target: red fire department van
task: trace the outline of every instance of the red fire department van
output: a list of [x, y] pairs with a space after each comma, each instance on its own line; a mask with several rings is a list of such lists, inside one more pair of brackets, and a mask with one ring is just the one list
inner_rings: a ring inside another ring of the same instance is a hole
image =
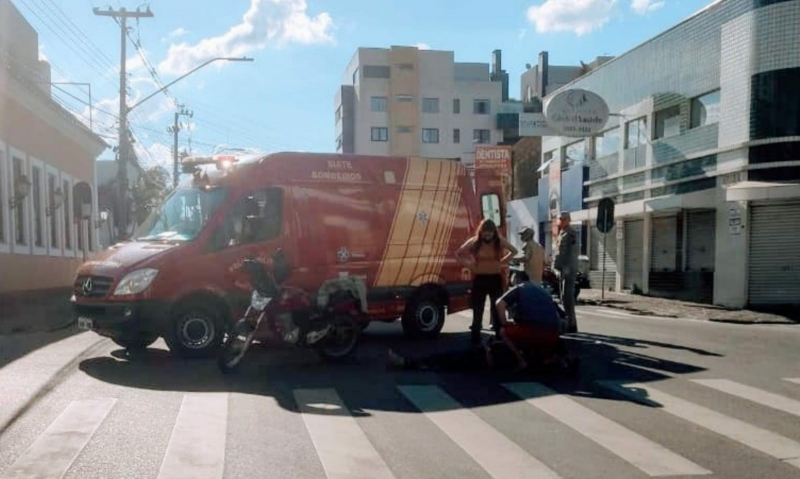
[[469, 308], [470, 274], [454, 260], [454, 252], [472, 233], [484, 213], [502, 221], [503, 188], [484, 173], [476, 177], [480, 201], [465, 167], [459, 161], [324, 154], [281, 153], [248, 160], [184, 160], [183, 169], [193, 174], [148, 216], [130, 239], [110, 247], [98, 259], [85, 263], [77, 270], [72, 301], [79, 326], [109, 337], [125, 348], [143, 348], [163, 336], [173, 353], [186, 357], [201, 357], [213, 354], [227, 325], [247, 307], [250, 286], [240, 271], [243, 259], [251, 255], [266, 260], [275, 249], [283, 248], [292, 268], [290, 284], [314, 292], [325, 280], [347, 274], [362, 279], [367, 289], [370, 319], [389, 322], [401, 317], [404, 331], [411, 336], [434, 337], [441, 331], [446, 314]]

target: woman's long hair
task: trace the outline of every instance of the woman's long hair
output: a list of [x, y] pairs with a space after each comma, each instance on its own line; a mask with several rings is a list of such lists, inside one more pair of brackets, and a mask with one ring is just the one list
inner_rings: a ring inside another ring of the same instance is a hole
[[475, 241], [473, 247], [473, 254], [477, 255], [479, 249], [483, 246], [482, 233], [487, 231], [491, 231], [495, 234], [491, 242], [491, 243], [499, 259], [501, 248], [501, 244], [498, 230], [496, 224], [490, 219], [484, 219], [477, 228], [474, 237]]

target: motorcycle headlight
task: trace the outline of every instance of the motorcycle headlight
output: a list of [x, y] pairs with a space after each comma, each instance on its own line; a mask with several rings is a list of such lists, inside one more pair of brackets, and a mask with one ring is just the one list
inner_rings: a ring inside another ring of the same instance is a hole
[[251, 298], [251, 307], [258, 311], [263, 311], [267, 306], [271, 300], [271, 298], [260, 295], [257, 291], [253, 291]]
[[149, 268], [137, 270], [126, 275], [119, 283], [114, 291], [114, 295], [128, 295], [137, 294], [147, 289], [158, 274], [158, 270]]

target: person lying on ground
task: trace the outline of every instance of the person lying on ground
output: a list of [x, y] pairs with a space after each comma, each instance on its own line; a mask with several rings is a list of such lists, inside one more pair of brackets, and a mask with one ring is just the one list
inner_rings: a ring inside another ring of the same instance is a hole
[[518, 372], [527, 368], [527, 362], [518, 358], [505, 341], [493, 337], [486, 339], [478, 345], [471, 344], [469, 348], [415, 358], [401, 356], [391, 349], [388, 351], [387, 366], [393, 369], [424, 371], [481, 371], [485, 372], [498, 371], [507, 371], [511, 370]]

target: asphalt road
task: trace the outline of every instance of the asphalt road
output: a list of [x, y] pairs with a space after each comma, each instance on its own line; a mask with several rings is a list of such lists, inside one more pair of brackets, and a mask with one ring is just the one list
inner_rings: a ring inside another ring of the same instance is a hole
[[387, 348], [414, 355], [466, 346], [468, 318], [453, 314], [439, 340], [410, 341], [403, 338], [398, 324], [369, 326], [356, 357], [345, 365], [324, 365], [310, 352], [256, 350], [238, 376], [222, 377], [212, 361], [182, 361], [170, 358], [162, 341], [143, 354], [130, 358], [114, 344], [91, 333], [60, 332], [48, 334], [0, 337], [0, 478], [395, 478], [642, 478], [646, 477], [785, 478], [800, 476], [800, 326], [743, 326], [674, 319], [642, 318], [614, 311], [579, 307], [581, 333], [570, 338], [570, 349], [583, 359], [578, 378], [495, 376], [458, 373], [389, 372], [384, 368]]

